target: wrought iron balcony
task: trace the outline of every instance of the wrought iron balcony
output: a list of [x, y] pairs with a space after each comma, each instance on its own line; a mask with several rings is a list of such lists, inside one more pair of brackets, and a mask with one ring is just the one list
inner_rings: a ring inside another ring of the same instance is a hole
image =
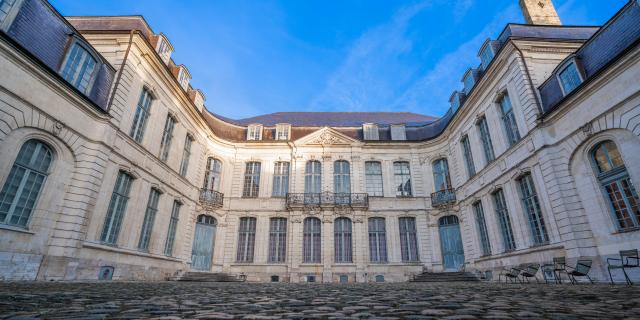
[[455, 204], [456, 200], [456, 196], [455, 191], [454, 189], [444, 189], [446, 190], [442, 190], [432, 193], [431, 195], [431, 199], [432, 207], [437, 207]]
[[217, 191], [206, 189], [201, 189], [200, 194], [199, 201], [202, 206], [208, 209], [212, 209], [219, 208], [223, 206], [224, 194]]
[[325, 192], [321, 193], [288, 193], [286, 197], [286, 204], [288, 209], [298, 209], [314, 207], [338, 207], [342, 206], [360, 209], [367, 209], [369, 205], [367, 193], [340, 193]]

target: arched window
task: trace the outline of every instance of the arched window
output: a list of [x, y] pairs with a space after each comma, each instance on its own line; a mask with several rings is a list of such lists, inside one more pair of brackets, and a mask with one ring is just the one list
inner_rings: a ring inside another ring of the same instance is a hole
[[394, 176], [396, 188], [396, 197], [412, 197], [411, 177], [410, 170], [410, 166], [409, 162], [403, 161], [393, 162], [394, 172]]
[[22, 227], [26, 227], [30, 217], [35, 207], [43, 185], [44, 185], [53, 156], [51, 149], [42, 142], [38, 140], [29, 140], [22, 146], [0, 193], [0, 223], [18, 226]]
[[387, 262], [386, 232], [385, 222], [385, 218], [379, 217], [373, 217], [368, 219], [369, 242], [370, 256], [370, 261], [374, 263], [383, 263]]
[[202, 214], [204, 215], [199, 215], [197, 218], [197, 223], [211, 225], [216, 225], [217, 223], [216, 219], [214, 217], [206, 215]]
[[617, 223], [618, 230], [623, 231], [627, 231], [636, 229], [640, 227], [640, 211], [638, 195], [627, 171], [621, 155], [615, 143], [611, 141], [606, 141], [601, 143], [592, 149], [592, 160], [597, 173], [597, 177], [608, 200], [613, 216]]
[[451, 183], [447, 159], [443, 158], [437, 160], [433, 163], [433, 167], [434, 183], [435, 191], [442, 191], [451, 189]]
[[348, 263], [352, 262], [352, 224], [351, 220], [347, 218], [342, 217], [338, 218], [334, 221], [334, 233], [335, 255], [335, 262], [340, 263]]
[[208, 158], [207, 163], [206, 169], [205, 178], [203, 189], [210, 190], [219, 191], [220, 187], [221, 165], [221, 161], [217, 159], [213, 158]]
[[321, 193], [321, 163], [316, 160], [311, 160], [306, 163], [305, 172], [305, 193]]
[[304, 219], [303, 232], [303, 263], [321, 263], [321, 223], [320, 219], [312, 217]]
[[334, 191], [336, 194], [335, 198], [336, 204], [350, 204], [350, 195], [351, 191], [350, 184], [350, 166], [349, 162], [343, 160], [339, 160], [334, 162]]
[[370, 197], [381, 197], [384, 195], [383, 190], [383, 182], [382, 167], [381, 162], [377, 161], [366, 161], [365, 164], [365, 176], [366, 190]]

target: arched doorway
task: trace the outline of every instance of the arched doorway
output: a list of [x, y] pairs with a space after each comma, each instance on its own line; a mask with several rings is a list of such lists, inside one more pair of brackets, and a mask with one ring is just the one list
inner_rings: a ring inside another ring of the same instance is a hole
[[194, 237], [194, 240], [192, 250], [192, 268], [196, 270], [206, 271], [210, 271], [212, 263], [213, 252], [216, 229], [216, 219], [210, 216], [204, 215], [200, 215], [197, 220]]
[[443, 262], [444, 271], [458, 271], [463, 267], [465, 259], [460, 230], [459, 221], [457, 216], [449, 215], [451, 216], [446, 216], [439, 219], [439, 228], [440, 240]]

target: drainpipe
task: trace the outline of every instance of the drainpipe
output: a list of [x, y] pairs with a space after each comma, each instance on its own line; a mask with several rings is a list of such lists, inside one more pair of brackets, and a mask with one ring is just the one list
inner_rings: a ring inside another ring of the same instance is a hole
[[132, 42], [134, 34], [142, 35], [139, 30], [131, 30], [130, 33], [128, 45], [126, 50], [124, 56], [123, 60], [118, 71], [118, 74], [115, 80], [112, 93], [107, 104], [107, 111], [110, 110], [114, 98], [120, 81], [121, 79], [124, 68], [127, 62], [128, 57], [132, 44]]
[[512, 43], [514, 47], [517, 51], [522, 62], [524, 66], [528, 82], [531, 90], [534, 96], [534, 97], [539, 114], [539, 118], [537, 120], [538, 123], [542, 123], [543, 119], [542, 117], [544, 114], [544, 110], [542, 109], [542, 105], [536, 89], [532, 81], [532, 78], [526, 60], [522, 51], [516, 44], [512, 42]]

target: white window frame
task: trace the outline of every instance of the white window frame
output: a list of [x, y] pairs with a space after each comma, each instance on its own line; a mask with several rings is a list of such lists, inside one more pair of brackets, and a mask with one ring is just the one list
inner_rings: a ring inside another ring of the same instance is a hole
[[392, 124], [394, 125], [390, 125], [390, 132], [391, 140], [398, 141], [403, 141], [407, 140], [406, 135], [406, 126], [403, 124]]
[[97, 75], [101, 65], [102, 64], [96, 51], [89, 45], [85, 43], [80, 39], [74, 35], [65, 53], [65, 56], [61, 65], [58, 71], [59, 75], [64, 78], [63, 71], [67, 64], [74, 47], [77, 45], [95, 60], [95, 65], [90, 75], [89, 80], [85, 89], [83, 90], [77, 87], [71, 82], [65, 79], [71, 86], [75, 88], [79, 91], [86, 95], [90, 93], [92, 89]]
[[172, 53], [174, 49], [164, 34], [161, 33], [159, 36], [156, 51], [163, 61], [163, 62], [167, 63], [170, 58]]
[[191, 77], [187, 70], [185, 66], [180, 66], [179, 69], [178, 77], [178, 81], [184, 90], [187, 90]]
[[[555, 75], [562, 92], [563, 97], [569, 94], [579, 87], [584, 81], [584, 76], [581, 68], [580, 67], [576, 58], [573, 57], [567, 60], [559, 66]], [[561, 77], [560, 76], [564, 71], [571, 67], [572, 65], [575, 69], [580, 81], [580, 84], [571, 90], [567, 92], [564, 85]]]
[[249, 124], [247, 128], [247, 138], [246, 136], [247, 141], [258, 141], [262, 140], [262, 136], [263, 126], [260, 124]]
[[374, 123], [366, 123], [362, 125], [363, 135], [363, 139], [366, 140], [379, 140], [379, 132], [378, 125]]
[[285, 124], [276, 124], [276, 133], [275, 140], [286, 141], [290, 140], [291, 134], [291, 128], [290, 124], [289, 124], [283, 123]]

